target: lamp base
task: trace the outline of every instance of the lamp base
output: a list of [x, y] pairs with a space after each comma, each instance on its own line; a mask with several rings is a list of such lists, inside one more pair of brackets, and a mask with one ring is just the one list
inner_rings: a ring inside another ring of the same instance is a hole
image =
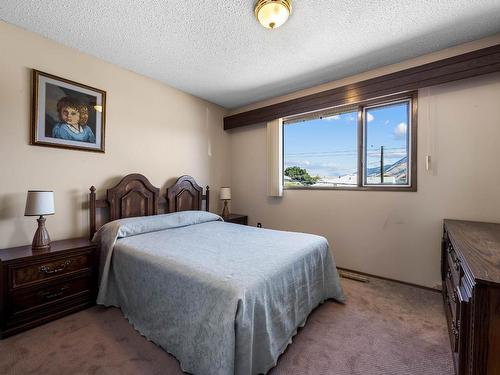
[[32, 244], [32, 251], [44, 251], [50, 249], [50, 238], [48, 232], [45, 227], [45, 223], [46, 219], [42, 215], [37, 219], [38, 227], [35, 233]]
[[224, 200], [224, 207], [221, 216], [225, 219], [229, 218], [230, 214], [228, 206], [228, 200]]

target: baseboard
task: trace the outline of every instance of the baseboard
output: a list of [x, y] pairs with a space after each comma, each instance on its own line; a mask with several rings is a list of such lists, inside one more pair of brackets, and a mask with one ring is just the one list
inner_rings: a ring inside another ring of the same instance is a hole
[[438, 293], [441, 293], [441, 290], [439, 289], [429, 287], [411, 283], [399, 280], [389, 278], [381, 276], [371, 274], [355, 270], [349, 269], [342, 267], [337, 267], [337, 269], [352, 273], [357, 273], [357, 274], [365, 276], [384, 280], [398, 283], [418, 288]]

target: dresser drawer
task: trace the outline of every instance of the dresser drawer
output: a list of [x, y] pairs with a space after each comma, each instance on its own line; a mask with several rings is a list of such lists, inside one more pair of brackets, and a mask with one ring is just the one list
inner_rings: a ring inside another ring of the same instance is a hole
[[452, 319], [456, 322], [458, 319], [459, 313], [458, 309], [459, 307], [457, 289], [448, 278], [445, 282], [446, 290], [447, 301], [450, 307], [451, 315]]
[[[454, 308], [451, 302], [451, 298], [448, 294], [448, 288], [443, 284], [443, 294], [445, 301], [445, 311], [447, 319], [449, 336], [450, 336], [450, 340], [452, 352], [457, 352], [459, 349], [459, 333], [458, 331], [459, 325], [456, 318], [454, 318], [454, 314], [452, 310]], [[456, 315], [456, 309], [455, 312]]]
[[452, 241], [448, 241], [447, 250], [447, 262], [452, 277], [452, 281], [453, 285], [458, 286], [460, 285], [460, 280], [462, 275], [460, 263], [460, 259], [458, 257], [455, 251], [451, 242]]
[[10, 267], [10, 271], [12, 283], [11, 287], [14, 289], [21, 287], [28, 286], [41, 281], [51, 279], [57, 276], [69, 274], [85, 270], [90, 270], [92, 261], [91, 252], [87, 252], [69, 257], [59, 258], [42, 261], [23, 266], [18, 266], [18, 265]]
[[64, 280], [50, 285], [43, 288], [38, 288], [25, 292], [21, 292], [13, 293], [10, 298], [9, 309], [9, 316], [14, 317], [36, 310], [41, 309], [61, 303], [65, 300], [77, 297], [90, 296], [92, 288], [92, 278], [88, 276], [69, 280]]

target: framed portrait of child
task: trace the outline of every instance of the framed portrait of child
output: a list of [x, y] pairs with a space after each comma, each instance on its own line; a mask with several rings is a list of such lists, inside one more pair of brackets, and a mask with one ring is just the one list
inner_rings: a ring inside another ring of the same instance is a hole
[[35, 145], [100, 152], [105, 152], [105, 130], [106, 92], [102, 90], [39, 71], [33, 69], [33, 92], [31, 138], [31, 144]]

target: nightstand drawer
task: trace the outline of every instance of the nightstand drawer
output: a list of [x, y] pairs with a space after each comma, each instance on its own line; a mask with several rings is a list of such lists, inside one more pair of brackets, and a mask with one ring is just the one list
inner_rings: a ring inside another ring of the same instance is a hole
[[22, 246], [5, 249], [0, 249], [0, 339], [10, 336], [93, 305], [97, 294], [97, 271], [98, 251], [96, 246], [87, 238], [76, 238], [51, 242], [50, 248], [45, 251], [33, 251], [31, 245]]
[[92, 261], [91, 252], [81, 254], [68, 257], [62, 257], [58, 259], [53, 259], [30, 264], [25, 266], [14, 266], [10, 267], [10, 272], [12, 276], [12, 288], [15, 289], [22, 286], [27, 286], [40, 281], [50, 279], [54, 277], [84, 270], [90, 270]]
[[245, 225], [247, 225], [247, 218], [245, 217], [241, 218], [239, 218], [231, 220], [232, 223], [240, 224]]
[[227, 222], [231, 223], [244, 225], [248, 225], [248, 217], [247, 215], [235, 214], [231, 214], [227, 217], [224, 217], [224, 221]]
[[62, 281], [43, 288], [39, 288], [26, 292], [18, 292], [11, 295], [9, 306], [9, 314], [12, 318], [32, 311], [50, 306], [52, 304], [58, 304], [67, 299], [83, 296], [90, 295], [92, 288], [92, 277], [81, 277], [75, 279]]

